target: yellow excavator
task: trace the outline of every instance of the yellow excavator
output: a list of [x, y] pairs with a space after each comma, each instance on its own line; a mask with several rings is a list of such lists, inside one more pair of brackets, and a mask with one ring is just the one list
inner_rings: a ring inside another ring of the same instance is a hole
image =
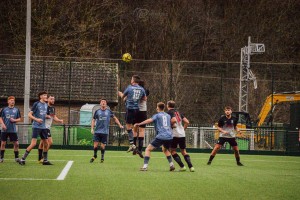
[[[272, 95], [272, 94], [267, 97], [261, 110], [258, 116], [257, 122], [256, 126], [258, 127], [262, 126], [262, 125], [270, 112], [272, 108], [272, 103], [273, 105], [273, 110], [277, 104], [287, 102], [293, 102], [300, 101], [300, 91], [296, 91], [298, 92], [292, 92], [276, 93]], [[251, 119], [249, 114], [245, 112], [233, 112], [232, 115], [238, 118], [238, 127], [241, 128], [252, 128], [252, 124]]]

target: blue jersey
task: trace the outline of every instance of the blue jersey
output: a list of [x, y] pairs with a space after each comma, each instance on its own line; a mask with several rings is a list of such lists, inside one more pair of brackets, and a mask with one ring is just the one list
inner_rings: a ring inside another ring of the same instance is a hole
[[115, 117], [112, 111], [108, 109], [103, 110], [101, 109], [97, 109], [94, 114], [93, 119], [95, 119], [96, 125], [95, 129], [95, 133], [108, 134], [109, 134], [110, 117], [111, 118]]
[[14, 133], [16, 133], [16, 123], [10, 121], [10, 118], [16, 119], [21, 118], [21, 115], [19, 109], [14, 107], [12, 108], [8, 107], [4, 107], [6, 108], [3, 108], [0, 114], [0, 116], [3, 120], [3, 122], [5, 125], [7, 129], [5, 130], [3, 130], [3, 132]]
[[42, 129], [46, 129], [45, 123], [46, 119], [47, 112], [48, 106], [48, 104], [47, 103], [43, 103], [39, 101], [38, 101], [34, 103], [31, 110], [34, 113], [32, 114], [35, 118], [39, 118], [43, 120], [43, 122], [41, 123], [39, 123], [34, 120], [33, 119], [32, 127], [35, 128]]
[[125, 90], [123, 94], [127, 97], [126, 102], [126, 108], [129, 109], [139, 109], [139, 103], [142, 98], [146, 96], [144, 88], [138, 85], [129, 85]]
[[151, 117], [154, 122], [154, 124], [156, 132], [156, 138], [162, 140], [169, 140], [173, 139], [171, 125], [171, 120], [170, 115], [164, 112], [159, 112]]

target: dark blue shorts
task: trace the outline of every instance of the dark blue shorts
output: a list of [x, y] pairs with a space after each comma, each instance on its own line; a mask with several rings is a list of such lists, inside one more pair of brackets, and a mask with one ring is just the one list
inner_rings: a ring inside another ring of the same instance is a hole
[[171, 148], [175, 149], [179, 146], [180, 149], [185, 149], [186, 147], [186, 142], [185, 137], [173, 137], [173, 139], [172, 143]]
[[108, 134], [95, 133], [93, 139], [94, 142], [101, 142], [101, 143], [106, 145], [107, 144], [107, 140]]
[[47, 129], [48, 138], [52, 136], [51, 135], [50, 129]]
[[[147, 111], [139, 111], [137, 115], [137, 117], [134, 123], [140, 123], [146, 120], [147, 118]], [[146, 126], [146, 124], [142, 125], [139, 127], [145, 128]]]
[[163, 144], [164, 148], [168, 149], [170, 148], [172, 143], [172, 139], [170, 140], [162, 140], [155, 138], [151, 143], [152, 146], [156, 148], [158, 148], [162, 146]]
[[237, 143], [235, 138], [226, 138], [220, 137], [217, 143], [218, 144], [223, 146], [225, 142], [228, 142], [232, 147], [237, 146]]
[[18, 138], [17, 133], [3, 132], [1, 134], [1, 141], [7, 141], [8, 136], [10, 140], [12, 142], [18, 141]]
[[125, 120], [127, 125], [128, 124], [132, 124], [136, 123], [138, 116], [139, 110], [137, 109], [126, 109]]
[[47, 130], [49, 129], [42, 129], [35, 128], [31, 129], [33, 130], [32, 134], [32, 138], [38, 139], [37, 138], [39, 135], [41, 139], [48, 139], [48, 132]]

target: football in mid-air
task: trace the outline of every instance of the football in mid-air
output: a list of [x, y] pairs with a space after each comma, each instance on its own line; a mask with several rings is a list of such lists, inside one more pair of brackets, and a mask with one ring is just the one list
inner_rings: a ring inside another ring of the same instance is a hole
[[127, 53], [125, 53], [124, 55], [123, 53], [122, 60], [125, 62], [129, 62], [133, 59], [132, 58], [131, 54]]

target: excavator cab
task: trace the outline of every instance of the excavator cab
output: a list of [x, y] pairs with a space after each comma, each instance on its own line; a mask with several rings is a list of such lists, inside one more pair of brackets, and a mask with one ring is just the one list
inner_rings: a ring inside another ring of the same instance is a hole
[[252, 124], [251, 119], [249, 113], [243, 112], [232, 112], [231, 116], [232, 114], [232, 116], [237, 118], [238, 120], [238, 128], [246, 129], [247, 128], [252, 128]]

